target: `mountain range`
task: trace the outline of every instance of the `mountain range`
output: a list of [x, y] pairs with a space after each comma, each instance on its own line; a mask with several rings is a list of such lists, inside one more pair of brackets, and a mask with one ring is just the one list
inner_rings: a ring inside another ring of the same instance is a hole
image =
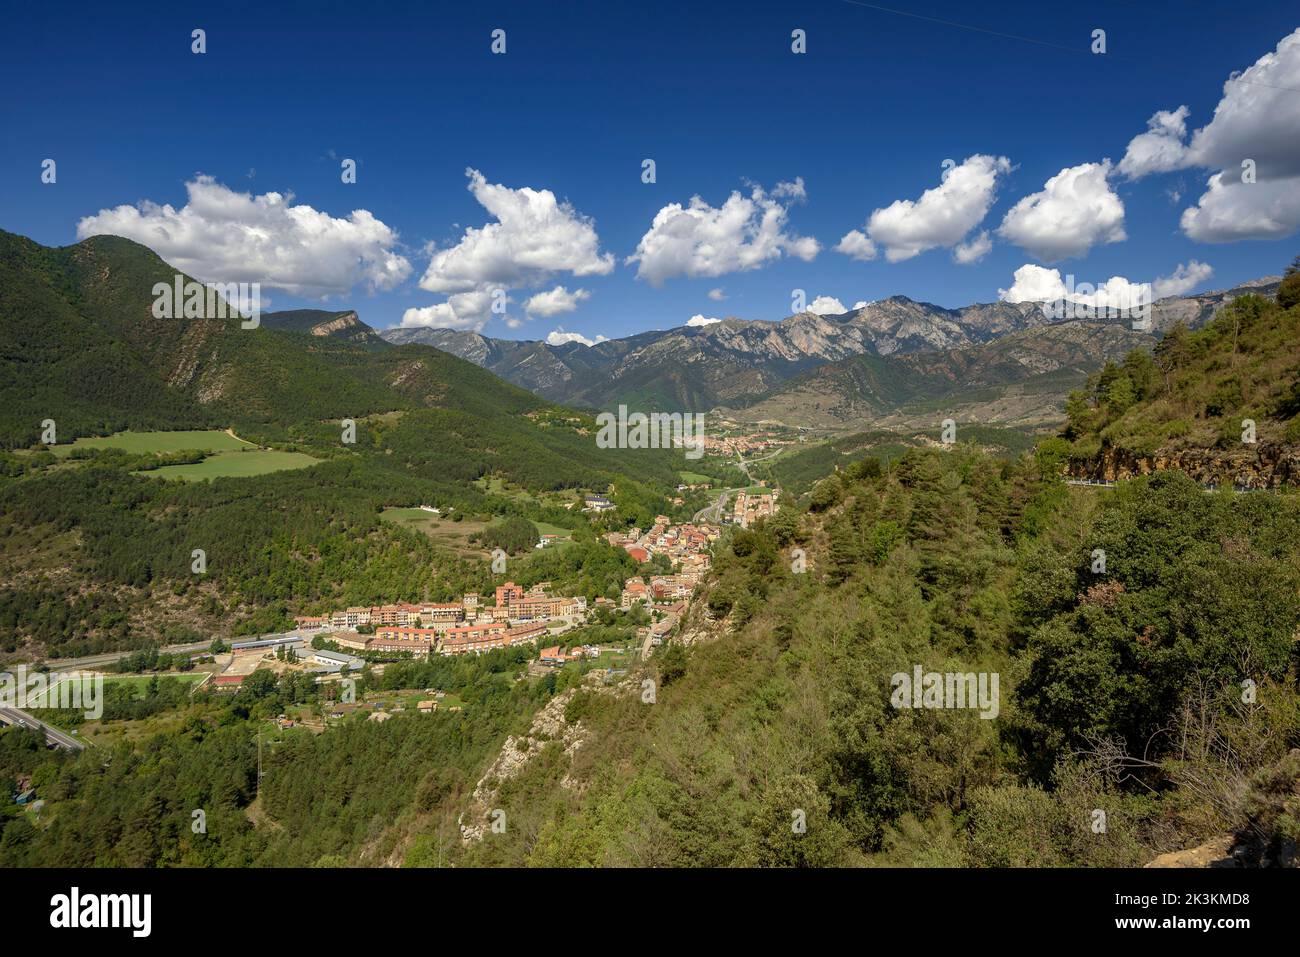
[[[799, 426], [862, 426], [878, 421], [887, 408], [904, 401], [945, 396], [955, 389], [1010, 388], [1020, 383], [1043, 399], [1001, 411], [996, 421], [1030, 422], [1059, 416], [1060, 400], [1089, 373], [1181, 321], [1193, 329], [1205, 324], [1221, 304], [1247, 292], [1275, 292], [1279, 278], [1268, 277], [1227, 290], [1163, 299], [1153, 305], [1149, 333], [1133, 332], [1126, 316], [1101, 322], [1051, 321], [1039, 303], [994, 302], [951, 309], [897, 295], [835, 316], [802, 312], [774, 322], [729, 318], [700, 326], [684, 326], [587, 344], [494, 339], [473, 331], [397, 327], [380, 333], [390, 343], [424, 343], [465, 358], [541, 396], [576, 407], [607, 409], [620, 404], [671, 411], [721, 408], [744, 420], [772, 419]], [[1005, 339], [1004, 347], [987, 348]]]
[[145, 246], [120, 237], [96, 236], [62, 248], [46, 247], [24, 237], [0, 230], [0, 449], [28, 448], [40, 441], [47, 419], [56, 425], [56, 442], [121, 431], [234, 428], [261, 441], [337, 455], [339, 419], [367, 420], [353, 454], [375, 446], [382, 434], [388, 445], [375, 466], [425, 471], [442, 479], [495, 472], [532, 485], [578, 484], [603, 489], [622, 474], [634, 474], [669, 486], [677, 481], [668, 456], [653, 450], [595, 448], [590, 419], [561, 408], [457, 356], [424, 345], [389, 345], [351, 311], [297, 310], [262, 314], [257, 328], [244, 328], [240, 316], [175, 319], [153, 315], [154, 286], [171, 286], [179, 273]]

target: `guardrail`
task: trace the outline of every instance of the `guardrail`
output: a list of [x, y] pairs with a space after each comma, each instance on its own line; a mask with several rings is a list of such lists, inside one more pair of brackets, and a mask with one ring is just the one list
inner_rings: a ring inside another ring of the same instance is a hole
[[[1083, 479], [1065, 478], [1065, 484], [1075, 486], [1113, 488], [1118, 486], [1117, 481], [1094, 479]], [[1257, 488], [1234, 484], [1230, 490], [1235, 494], [1266, 493], [1277, 494], [1280, 490], [1276, 488]], [[1222, 490], [1217, 483], [1198, 483], [1207, 494]]]

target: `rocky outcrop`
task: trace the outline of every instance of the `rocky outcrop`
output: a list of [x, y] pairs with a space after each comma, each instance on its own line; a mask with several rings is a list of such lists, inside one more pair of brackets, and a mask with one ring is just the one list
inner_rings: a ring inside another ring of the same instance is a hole
[[1279, 488], [1286, 485], [1300, 485], [1300, 446], [1262, 443], [1229, 450], [1207, 449], [1174, 449], [1160, 450], [1150, 455], [1141, 455], [1122, 449], [1104, 448], [1098, 457], [1090, 461], [1071, 463], [1070, 474], [1073, 478], [1113, 482], [1164, 471], [1182, 471], [1201, 484], [1208, 486], [1257, 490]]
[[[525, 735], [507, 737], [497, 757], [475, 786], [468, 808], [459, 819], [462, 842], [467, 844], [481, 839], [490, 831], [496, 814], [508, 814], [508, 809], [500, 809], [498, 798], [501, 785], [519, 775], [542, 751], [550, 742], [560, 742], [564, 755], [572, 757], [589, 737], [589, 731], [579, 722], [569, 722], [565, 716], [567, 706], [580, 689], [573, 688], [556, 696], [536, 713], [529, 731]], [[593, 693], [608, 693], [611, 689], [589, 683], [583, 689]]]

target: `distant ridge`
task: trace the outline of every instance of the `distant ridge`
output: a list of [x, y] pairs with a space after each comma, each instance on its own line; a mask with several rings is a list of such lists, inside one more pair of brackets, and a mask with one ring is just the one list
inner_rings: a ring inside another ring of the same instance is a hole
[[[393, 328], [379, 334], [388, 342], [429, 344], [469, 360], [541, 396], [578, 407], [601, 409], [625, 403], [668, 411], [745, 407], [820, 367], [858, 357], [885, 358], [974, 348], [1027, 330], [1044, 330], [1035, 347], [1045, 348], [1058, 327], [1067, 339], [1075, 335], [1060, 322], [1049, 320], [1038, 303], [993, 302], [950, 309], [898, 295], [841, 314], [825, 315], [803, 312], [774, 322], [730, 317], [704, 326], [683, 326], [598, 342], [593, 346], [498, 339], [471, 331], [422, 328]], [[1279, 280], [1268, 276], [1226, 290], [1162, 299], [1153, 305], [1149, 341], [1180, 321], [1194, 329], [1204, 325], [1223, 304], [1244, 293], [1274, 294]], [[1128, 322], [1121, 318], [1109, 324], [1128, 328]]]

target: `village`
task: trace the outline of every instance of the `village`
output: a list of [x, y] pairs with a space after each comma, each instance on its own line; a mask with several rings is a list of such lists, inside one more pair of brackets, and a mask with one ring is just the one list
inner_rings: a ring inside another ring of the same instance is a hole
[[572, 647], [545, 644], [588, 622], [591, 609], [603, 608], [613, 612], [629, 612], [639, 606], [649, 613], [650, 623], [635, 630], [642, 657], [676, 628], [700, 580], [697, 574], [651, 575], [648, 583], [639, 577], [626, 579], [618, 601], [600, 597], [589, 607], [586, 597], [552, 595], [546, 581], [527, 589], [509, 580], [496, 588], [493, 604], [484, 604], [477, 593], [466, 593], [459, 602], [397, 604], [343, 609], [324, 616], [297, 616], [294, 631], [233, 643], [223, 670], [212, 679], [214, 689], [236, 690], [259, 668], [305, 671], [316, 674], [319, 681], [332, 682], [372, 664], [401, 659], [477, 654], [522, 645], [540, 645], [533, 671], [600, 656], [605, 649], [590, 645]]

